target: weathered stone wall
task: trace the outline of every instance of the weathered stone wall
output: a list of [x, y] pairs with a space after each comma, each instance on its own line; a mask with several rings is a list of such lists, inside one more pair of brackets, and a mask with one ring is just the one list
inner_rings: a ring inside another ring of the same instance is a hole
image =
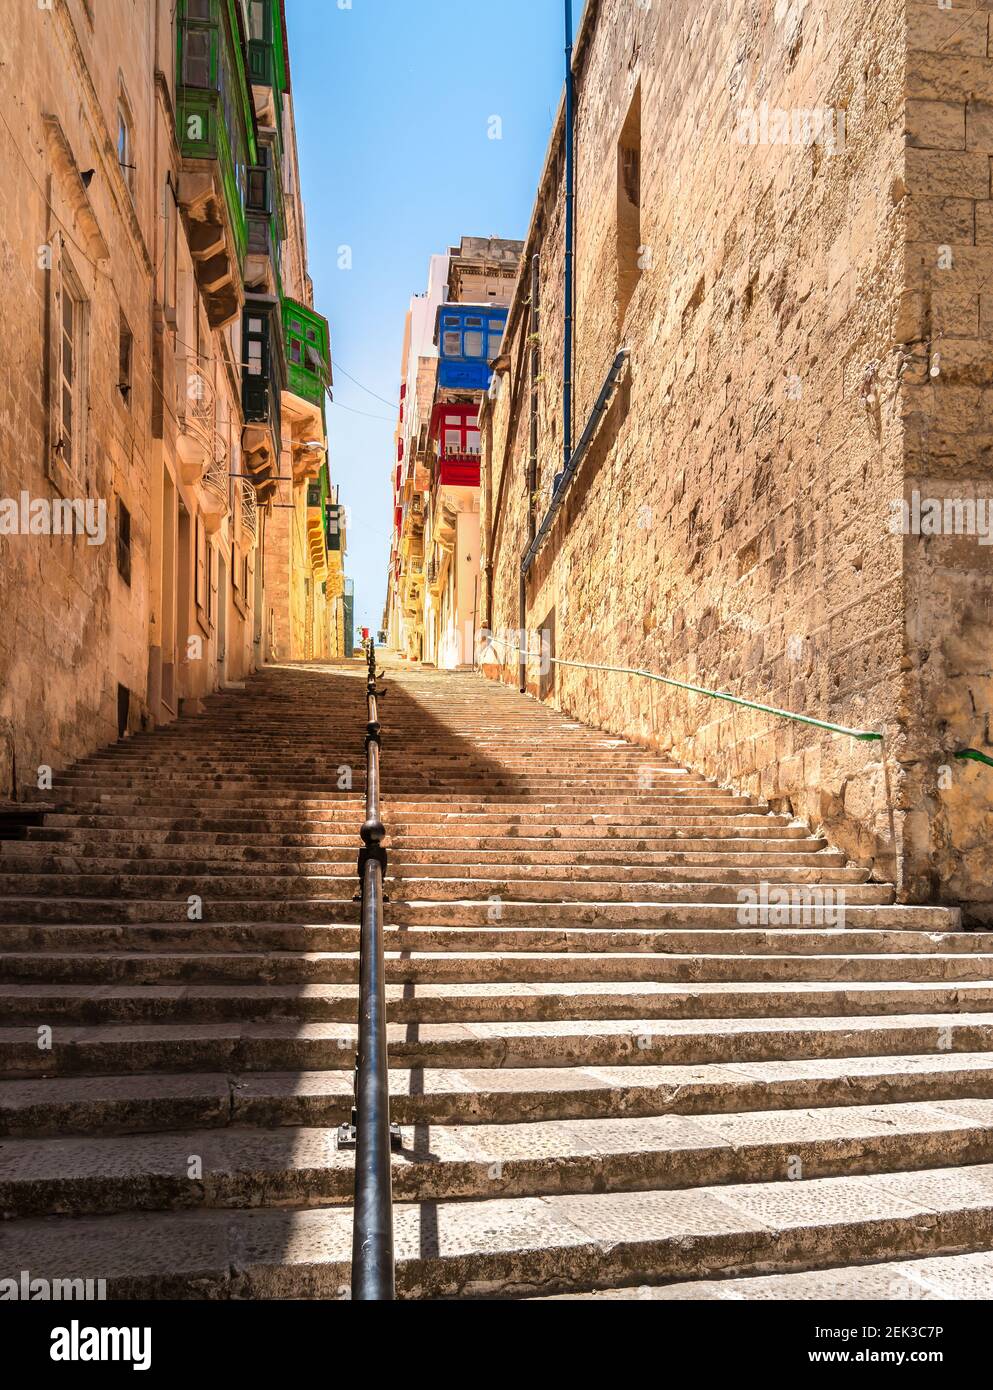
[[[150, 334], [152, 291], [153, 192], [146, 164], [138, 171], [133, 206], [113, 148], [121, 79], [136, 131], [144, 133], [151, 125], [150, 15], [130, 0], [102, 0], [96, 33], [81, 0], [56, 0], [51, 9], [25, 3], [6, 7], [0, 35], [0, 70], [7, 126], [0, 123], [3, 216], [0, 220], [0, 300], [4, 338], [0, 362], [0, 497], [53, 501], [59, 496], [49, 476], [48, 367], [50, 274], [45, 252], [61, 235], [64, 251], [88, 304], [86, 449], [70, 494], [106, 504], [107, 535], [103, 545], [89, 545], [84, 537], [0, 534], [0, 750], [0, 800], [37, 783], [38, 766], [62, 767], [79, 755], [117, 737], [118, 683], [131, 690], [131, 726], [142, 719], [147, 672], [149, 513]], [[128, 405], [118, 390], [119, 313], [123, 312], [134, 336], [134, 389]], [[119, 497], [131, 513], [132, 555], [130, 588], [117, 572], [115, 533]], [[79, 171], [94, 171], [83, 198]], [[114, 63], [97, 57], [113, 52]]]
[[907, 358], [901, 394], [906, 434], [906, 497], [951, 504], [950, 524], [932, 537], [911, 534], [903, 541], [907, 592], [906, 640], [910, 677], [904, 758], [913, 786], [907, 832], [923, 877], [945, 896], [993, 902], [993, 769], [952, 756], [967, 746], [993, 755], [990, 715], [993, 707], [993, 548], [991, 540], [993, 485], [993, 210], [989, 172], [993, 157], [993, 2], [956, 4], [950, 12], [913, 0], [908, 7], [906, 330]]
[[[986, 54], [987, 5], [953, 38], [965, 15], [897, 0], [676, 0], [662, 7], [593, 0], [577, 48], [577, 281], [574, 439], [578, 439], [619, 345], [631, 349], [622, 381], [529, 581], [527, 625], [552, 627], [558, 657], [644, 668], [855, 728], [885, 731], [885, 744], [864, 743], [627, 677], [560, 669], [544, 684], [532, 662], [528, 684], [581, 718], [647, 742], [809, 820], [910, 897], [993, 898], [981, 842], [993, 772], [951, 760], [956, 746], [986, 746], [989, 702], [988, 550], [959, 538], [945, 557], [891, 531], [894, 504], [914, 481], [927, 434], [931, 476], [978, 478], [985, 457], [983, 297], [989, 190], [986, 109], [993, 68]], [[487, 615], [495, 631], [518, 628], [518, 571], [527, 536], [529, 270], [520, 281], [504, 352], [509, 363], [484, 444]], [[561, 375], [563, 210], [561, 124], [552, 144], [525, 260], [541, 252], [538, 516], [543, 516], [562, 457]], [[620, 152], [641, 101], [639, 265], [623, 273], [630, 218]], [[959, 277], [931, 295], [938, 272], [925, 264], [940, 240], [960, 246]], [[935, 314], [945, 315], [942, 376], [928, 377]], [[934, 785], [948, 762], [955, 764], [951, 792]], [[516, 662], [508, 651], [501, 675], [516, 681]]]
[[[0, 35], [2, 214], [0, 218], [0, 632], [0, 801], [37, 786], [40, 766], [58, 770], [117, 737], [119, 689], [128, 691], [126, 726], [131, 730], [195, 713], [220, 683], [241, 681], [267, 654], [261, 609], [277, 608], [287, 656], [308, 652], [303, 596], [311, 558], [280, 509], [271, 514], [273, 593], [262, 596], [260, 548], [243, 522], [240, 481], [229, 481], [227, 512], [212, 504], [202, 468], [211, 460], [237, 475], [241, 464], [241, 321], [211, 329], [178, 202], [180, 156], [176, 140], [176, 7], [124, 0], [26, 0], [10, 8]], [[87, 321], [73, 358], [86, 379], [72, 471], [59, 465], [54, 409], [60, 311], [55, 306], [60, 264], [70, 269]], [[76, 496], [104, 510], [106, 535], [100, 546], [60, 535], [12, 534], [3, 509], [22, 494], [43, 505]], [[290, 229], [283, 281], [287, 293], [311, 303], [290, 98], [286, 98]], [[187, 410], [196, 390], [213, 406], [200, 462]], [[121, 503], [131, 516], [130, 579], [118, 571], [117, 523]], [[133, 335], [130, 393], [119, 390], [121, 316]], [[126, 109], [131, 129], [130, 173], [118, 160], [118, 112]], [[326, 610], [322, 597], [313, 605], [324, 654]], [[305, 486], [294, 490], [305, 536]], [[288, 434], [283, 476], [294, 470]]]

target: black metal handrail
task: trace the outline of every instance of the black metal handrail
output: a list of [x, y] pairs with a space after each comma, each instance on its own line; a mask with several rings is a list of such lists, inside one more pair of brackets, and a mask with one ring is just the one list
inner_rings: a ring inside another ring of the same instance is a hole
[[355, 1070], [355, 1096], [351, 1123], [338, 1129], [338, 1147], [355, 1149], [354, 1205], [351, 1292], [354, 1300], [393, 1300], [395, 1291], [392, 1212], [391, 1149], [400, 1145], [399, 1127], [390, 1125], [385, 990], [383, 907], [387, 854], [383, 843], [386, 833], [380, 810], [380, 769], [381, 727], [378, 716], [378, 699], [385, 693], [377, 688], [376, 645], [371, 638], [366, 645], [368, 664], [367, 692], [368, 718], [365, 744], [367, 761], [366, 816], [361, 832], [363, 847], [357, 860], [361, 889], [360, 971], [357, 1056]]

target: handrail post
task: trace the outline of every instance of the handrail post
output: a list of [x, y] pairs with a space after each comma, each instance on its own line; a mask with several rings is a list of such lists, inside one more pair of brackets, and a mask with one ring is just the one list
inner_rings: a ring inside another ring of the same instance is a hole
[[362, 847], [358, 857], [361, 900], [358, 1039], [352, 1124], [339, 1127], [338, 1147], [356, 1148], [351, 1293], [354, 1300], [390, 1301], [395, 1298], [391, 1176], [391, 1149], [400, 1146], [400, 1128], [390, 1125], [385, 984], [383, 910], [387, 854], [383, 843], [386, 833], [380, 810], [380, 768], [381, 726], [379, 720], [375, 642], [370, 638], [368, 648], [365, 821], [361, 829]]

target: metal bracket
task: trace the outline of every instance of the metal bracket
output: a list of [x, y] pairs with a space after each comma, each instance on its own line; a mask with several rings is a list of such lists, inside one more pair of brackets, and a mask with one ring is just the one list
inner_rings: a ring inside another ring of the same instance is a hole
[[[337, 1132], [337, 1149], [342, 1150], [355, 1149], [357, 1145], [357, 1127], [354, 1123], [348, 1122], [339, 1126]], [[399, 1152], [403, 1150], [402, 1132], [398, 1123], [390, 1122], [390, 1151]]]
[[378, 862], [381, 866], [384, 882], [387, 874], [388, 857], [386, 850], [381, 843], [365, 844], [358, 854], [358, 875], [361, 883], [364, 879], [364, 873], [366, 866], [369, 862]]

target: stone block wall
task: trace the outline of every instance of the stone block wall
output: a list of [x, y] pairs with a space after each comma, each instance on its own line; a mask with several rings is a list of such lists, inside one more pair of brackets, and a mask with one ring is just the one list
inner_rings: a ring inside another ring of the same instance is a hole
[[[985, 457], [983, 296], [990, 180], [984, 103], [993, 72], [987, 53], [989, 15], [892, 0], [719, 0], [651, 6], [592, 0], [577, 45], [577, 265], [574, 439], [578, 439], [618, 347], [630, 349], [623, 377], [529, 580], [527, 626], [552, 628], [558, 657], [647, 669], [886, 737], [868, 744], [637, 679], [561, 668], [545, 682], [532, 662], [528, 685], [584, 720], [638, 739], [810, 821], [909, 898], [993, 899], [982, 840], [993, 786], [993, 770], [953, 759], [959, 746], [986, 747], [989, 676], [987, 548], [964, 536], [932, 542], [894, 532], [894, 509], [921, 476], [925, 435], [929, 473], [981, 485]], [[543, 517], [562, 458], [562, 120], [550, 148], [504, 349], [506, 366], [484, 439], [484, 614], [498, 636], [518, 627], [518, 573], [528, 528], [530, 257], [541, 254], [537, 517]], [[631, 267], [631, 155], [637, 144], [637, 262]], [[957, 250], [957, 278], [938, 279], [936, 244]], [[488, 673], [517, 681], [510, 654]]]
[[912, 785], [907, 831], [923, 889], [970, 902], [993, 899], [993, 768], [955, 759], [954, 752], [966, 747], [993, 754], [993, 613], [993, 220], [990, 167], [993, 162], [993, 3], [959, 5], [948, 11], [913, 0], [908, 5], [906, 130], [905, 361], [901, 398], [905, 435], [905, 498], [917, 498], [924, 531], [930, 501], [941, 506], [942, 525], [934, 536], [911, 534], [904, 538], [908, 683], [906, 719], [899, 751]]
[[[132, 200], [115, 155], [117, 107], [123, 93], [137, 134], [152, 126], [151, 14], [128, 0], [102, 0], [97, 27], [84, 0], [54, 0], [51, 6], [20, 4], [7, 7], [0, 36], [0, 67], [6, 124], [0, 124], [3, 216], [0, 220], [0, 300], [4, 335], [0, 360], [0, 499], [28, 497], [51, 505], [60, 495], [52, 476], [49, 420], [50, 250], [58, 241], [87, 303], [87, 445], [73, 480], [61, 479], [68, 495], [105, 505], [106, 539], [92, 547], [82, 536], [0, 534], [0, 732], [0, 800], [37, 785], [38, 767], [59, 768], [118, 735], [118, 685], [131, 691], [129, 722], [141, 725], [147, 676], [150, 519], [149, 494], [153, 193], [147, 160], [140, 161]], [[119, 391], [119, 315], [124, 315], [133, 335], [133, 390], [127, 403]], [[131, 584], [118, 573], [116, 527], [120, 501], [131, 516]], [[84, 192], [83, 171], [93, 171]]]

